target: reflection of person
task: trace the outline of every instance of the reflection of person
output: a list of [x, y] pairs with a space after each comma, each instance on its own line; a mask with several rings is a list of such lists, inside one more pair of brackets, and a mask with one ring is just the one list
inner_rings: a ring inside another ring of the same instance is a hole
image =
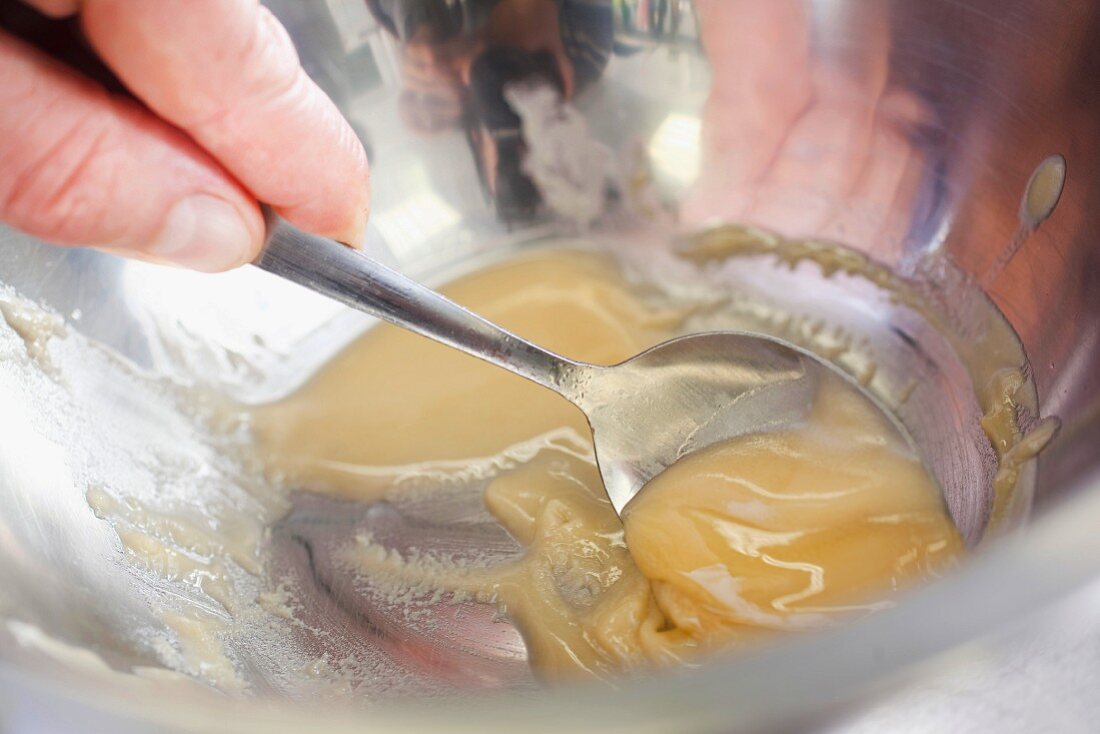
[[702, 159], [707, 162], [680, 210], [683, 221], [696, 224], [715, 218], [753, 223], [796, 236], [811, 235], [834, 238], [890, 255], [904, 233], [904, 213], [915, 196], [924, 161], [910, 141], [912, 128], [927, 122], [930, 113], [914, 97], [887, 88], [889, 40], [887, 4], [872, 4], [860, 10], [858, 51], [833, 49], [811, 56], [811, 7], [801, 0], [697, 0], [701, 40], [715, 75], [702, 115]]
[[414, 131], [429, 133], [464, 127], [483, 184], [495, 203], [497, 215], [504, 220], [527, 218], [539, 204], [539, 194], [521, 168], [525, 150], [518, 117], [505, 100], [504, 89], [507, 84], [538, 79], [557, 88], [567, 100], [598, 77], [606, 67], [613, 45], [613, 22], [611, 4], [578, 0], [465, 0], [453, 3], [440, 0], [368, 0], [368, 5], [380, 24], [403, 43], [401, 109], [404, 122]]
[[[362, 146], [333, 104], [304, 73], [286, 31], [268, 11], [253, 0], [26, 0], [26, 4], [54, 18], [76, 18], [91, 49], [136, 98], [112, 93], [12, 35], [0, 30], [0, 220], [40, 237], [63, 244], [88, 245], [205, 270], [223, 270], [252, 260], [262, 245], [264, 227], [258, 202], [263, 200], [300, 227], [350, 242], [359, 238], [370, 206], [367, 166]], [[15, 2], [0, 2], [0, 24], [10, 28], [42, 28], [44, 19]]]
[[608, 62], [613, 42], [613, 23], [610, 4], [583, 0], [463, 0], [454, 3], [443, 0], [366, 0], [369, 8], [379, 24], [403, 43], [402, 74], [403, 92], [402, 105], [407, 122], [415, 129], [427, 132], [459, 125], [474, 62], [485, 50], [502, 49], [529, 55], [549, 54], [554, 60], [567, 97], [599, 76]]

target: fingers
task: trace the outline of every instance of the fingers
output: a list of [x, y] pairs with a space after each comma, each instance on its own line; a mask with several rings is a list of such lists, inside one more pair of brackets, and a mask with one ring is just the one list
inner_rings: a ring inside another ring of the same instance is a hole
[[96, 245], [207, 271], [223, 270], [252, 260], [263, 243], [264, 224], [256, 203], [211, 157], [186, 136], [133, 103], [117, 99], [27, 45], [0, 31], [0, 188], [0, 219], [36, 236], [64, 244]]
[[96, 50], [125, 84], [155, 112], [187, 132], [226, 167], [244, 186], [298, 226], [349, 242], [357, 241], [365, 225], [369, 204], [369, 185], [365, 153], [357, 138], [335, 106], [305, 74], [284, 28], [255, 0], [83, 0], [81, 11], [85, 31]]

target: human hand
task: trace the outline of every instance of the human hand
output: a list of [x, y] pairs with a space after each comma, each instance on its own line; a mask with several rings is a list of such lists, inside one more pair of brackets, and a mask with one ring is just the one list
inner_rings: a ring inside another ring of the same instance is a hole
[[57, 244], [94, 246], [116, 253], [208, 271], [226, 270], [253, 260], [263, 245], [264, 223], [258, 202], [264, 202], [298, 227], [350, 243], [358, 241], [368, 217], [370, 192], [366, 156], [358, 139], [330, 99], [304, 74], [285, 28], [255, 0], [24, 0], [53, 18], [76, 14], [91, 47], [139, 101], [114, 95], [10, 34], [0, 31], [0, 221]]
[[681, 222], [698, 226], [716, 220], [744, 222], [796, 237], [810, 236], [846, 242], [891, 263], [901, 257], [905, 237], [927, 165], [924, 152], [914, 143], [918, 131], [934, 124], [934, 113], [917, 96], [889, 84], [889, 6], [878, 3], [861, 10], [853, 26], [860, 33], [860, 45], [813, 53], [811, 8], [796, 0], [697, 0], [701, 40], [715, 74], [701, 117], [700, 156], [706, 162], [680, 208]]

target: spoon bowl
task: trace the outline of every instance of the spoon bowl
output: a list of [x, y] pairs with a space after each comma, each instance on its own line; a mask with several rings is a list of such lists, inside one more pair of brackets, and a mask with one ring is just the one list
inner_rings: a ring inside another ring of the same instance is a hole
[[744, 434], [787, 429], [803, 422], [812, 406], [822, 370], [828, 369], [810, 355], [771, 337], [741, 332], [710, 332], [679, 337], [657, 345], [616, 366], [606, 367], [579, 364], [578, 388], [561, 391], [584, 411], [593, 434], [598, 466], [609, 499], [619, 515], [649, 481], [685, 455]]

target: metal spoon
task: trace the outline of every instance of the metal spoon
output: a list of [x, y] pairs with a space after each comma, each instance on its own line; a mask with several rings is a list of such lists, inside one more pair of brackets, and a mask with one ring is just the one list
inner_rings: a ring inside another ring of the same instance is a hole
[[460, 306], [436, 292], [335, 241], [302, 232], [283, 221], [274, 220], [265, 250], [255, 263], [263, 269], [384, 320], [470, 354], [554, 391], [584, 411], [592, 431], [598, 465], [611, 504], [619, 514], [648, 481], [686, 454], [744, 433], [779, 429], [802, 421], [813, 401], [819, 376], [830, 368], [811, 355], [779, 340], [759, 335], [733, 332], [702, 333], [669, 340], [612, 367], [574, 361], [540, 348]]

